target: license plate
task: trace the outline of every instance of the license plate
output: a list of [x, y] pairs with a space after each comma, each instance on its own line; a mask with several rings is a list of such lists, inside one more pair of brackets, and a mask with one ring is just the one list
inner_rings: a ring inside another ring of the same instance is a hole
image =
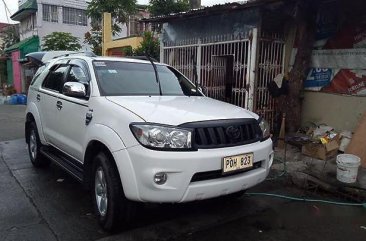
[[237, 155], [233, 156], [225, 157], [222, 159], [223, 163], [223, 167], [222, 171], [224, 174], [249, 168], [253, 166], [253, 153], [249, 153], [245, 154]]

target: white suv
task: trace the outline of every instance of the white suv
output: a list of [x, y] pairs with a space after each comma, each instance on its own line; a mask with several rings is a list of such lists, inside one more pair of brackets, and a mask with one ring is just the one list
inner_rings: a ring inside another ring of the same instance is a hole
[[272, 144], [267, 123], [255, 114], [242, 108], [206, 97], [199, 88], [171, 66], [146, 60], [125, 58], [96, 57], [79, 54], [71, 54], [53, 59], [44, 65], [36, 74], [29, 89], [25, 129], [30, 158], [35, 167], [47, 166], [52, 160], [92, 190], [94, 203], [99, 222], [104, 229], [110, 230], [129, 221], [136, 202], [178, 203], [211, 198], [241, 192], [265, 180], [273, 160]]

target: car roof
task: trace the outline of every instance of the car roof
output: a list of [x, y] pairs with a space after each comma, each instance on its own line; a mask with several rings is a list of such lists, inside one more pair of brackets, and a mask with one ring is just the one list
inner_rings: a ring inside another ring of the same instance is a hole
[[[86, 52], [64, 51], [45, 51], [43, 52], [34, 52], [26, 55], [27, 58], [38, 65], [42, 65], [48, 63], [53, 63], [58, 60], [65, 59], [75, 59], [75, 58], [87, 60], [106, 61], [119, 61], [123, 62], [142, 63], [150, 64], [150, 62], [146, 56], [137, 56], [125, 57], [103, 56], [97, 56], [90, 52]], [[156, 64], [161, 65], [166, 65], [154, 59], [152, 59]]]

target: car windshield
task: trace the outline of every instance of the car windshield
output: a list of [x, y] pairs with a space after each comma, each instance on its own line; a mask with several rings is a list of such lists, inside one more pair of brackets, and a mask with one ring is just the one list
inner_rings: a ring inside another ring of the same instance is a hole
[[[142, 95], [160, 95], [159, 86], [157, 82], [153, 66], [149, 63], [137, 63], [117, 61], [93, 61], [94, 66], [101, 94], [105, 96]], [[197, 92], [194, 84], [172, 67], [157, 64], [156, 65], [160, 81], [162, 95], [186, 96], [201, 95], [201, 93]]]

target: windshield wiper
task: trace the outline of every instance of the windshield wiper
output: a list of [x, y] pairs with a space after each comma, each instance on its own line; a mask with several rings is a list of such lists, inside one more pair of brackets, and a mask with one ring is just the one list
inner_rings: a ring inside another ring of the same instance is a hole
[[156, 65], [153, 61], [151, 57], [146, 53], [146, 56], [151, 63], [153, 67], [155, 73], [156, 81], [158, 84], [159, 88], [159, 92], [162, 97], [162, 91], [159, 77]]

